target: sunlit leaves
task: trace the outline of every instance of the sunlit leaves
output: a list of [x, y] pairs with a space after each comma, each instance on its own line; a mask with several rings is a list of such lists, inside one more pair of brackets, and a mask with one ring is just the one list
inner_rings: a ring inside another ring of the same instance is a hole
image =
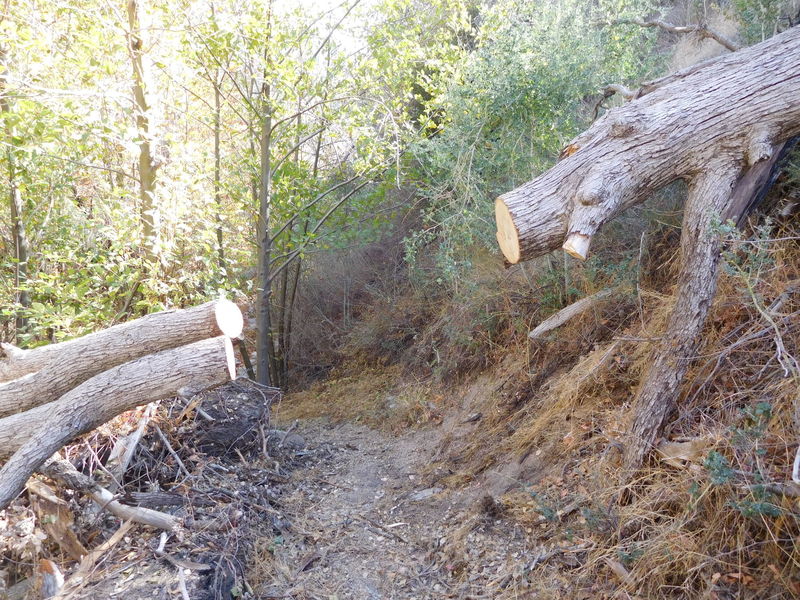
[[599, 88], [610, 82], [626, 82], [642, 76], [648, 69], [650, 33], [611, 30], [600, 25], [627, 12], [645, 11], [645, 3], [612, 1], [592, 4], [577, 0], [551, 0], [535, 3], [518, 0], [505, 0], [488, 7], [481, 13], [482, 25], [476, 33], [476, 47], [465, 60], [458, 79], [453, 81], [437, 103], [440, 126], [413, 148], [423, 170], [424, 190], [430, 201], [427, 216], [429, 227], [411, 246], [430, 242], [432, 237], [439, 240], [443, 269], [453, 274], [474, 243], [494, 244], [492, 206], [494, 197], [535, 176], [551, 164], [562, 147], [588, 123]]

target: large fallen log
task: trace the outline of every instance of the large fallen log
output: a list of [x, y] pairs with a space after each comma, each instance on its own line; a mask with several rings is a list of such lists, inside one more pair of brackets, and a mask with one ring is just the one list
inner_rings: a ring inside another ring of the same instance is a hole
[[190, 386], [197, 390], [217, 385], [235, 377], [235, 362], [231, 341], [225, 335], [143, 357], [118, 366], [93, 377], [64, 395], [59, 400], [0, 420], [0, 459], [11, 456], [0, 471], [0, 510], [6, 507], [22, 489], [29, 476], [53, 454], [76, 437], [93, 429], [125, 411], [175, 394], [182, 387]]
[[626, 447], [627, 474], [639, 466], [676, 404], [680, 383], [699, 343], [699, 336], [715, 291], [721, 242], [718, 224], [723, 218], [738, 218], [731, 205], [747, 207], [746, 188], [752, 189], [765, 161], [771, 161], [787, 140], [800, 134], [800, 27], [795, 27], [758, 45], [707, 61], [643, 86], [631, 102], [611, 110], [565, 148], [561, 161], [543, 175], [496, 199], [497, 238], [504, 255], [512, 264], [561, 247], [576, 258], [586, 258], [593, 235], [609, 220], [678, 178], [687, 181], [689, 192], [684, 212], [681, 248], [683, 262], [669, 326], [638, 391], [632, 433]]
[[241, 336], [243, 321], [242, 314], [235, 304], [227, 300], [218, 300], [188, 309], [164, 311], [156, 313], [69, 341], [31, 350], [11, 349], [5, 345], [6, 358], [0, 360], [0, 380], [5, 376], [14, 375], [18, 378], [0, 384], [0, 417], [54, 401], [68, 391], [96, 374], [139, 357], [223, 334], [233, 338]]
[[800, 133], [800, 60], [800, 28], [795, 27], [762, 43], [731, 54], [724, 55], [648, 84], [640, 90], [638, 99], [611, 110], [567, 146], [566, 157], [541, 176], [499, 197], [496, 202], [497, 237], [502, 251], [512, 264], [561, 247], [575, 256], [585, 259], [591, 238], [603, 224], [631, 206], [643, 201], [653, 192], [679, 178], [690, 180], [709, 170], [712, 164], [730, 164], [739, 174], [746, 165], [754, 165], [770, 157], [776, 146]]

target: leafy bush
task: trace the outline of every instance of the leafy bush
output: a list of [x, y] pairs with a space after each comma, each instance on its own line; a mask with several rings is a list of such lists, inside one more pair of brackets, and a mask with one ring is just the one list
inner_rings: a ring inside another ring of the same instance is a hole
[[504, 0], [486, 10], [475, 50], [464, 63], [460, 76], [429, 110], [443, 112], [447, 117], [411, 149], [419, 162], [423, 193], [429, 201], [426, 214], [428, 226], [409, 240], [409, 259], [413, 259], [416, 249], [438, 241], [437, 256], [441, 274], [448, 282], [456, 282], [462, 268], [470, 268], [470, 253], [477, 245], [494, 246], [493, 198], [538, 174], [551, 165], [561, 148], [588, 123], [604, 83], [637, 81], [654, 64], [648, 51], [654, 39], [651, 31], [619, 26], [598, 26], [598, 22], [639, 15], [649, 7], [645, 2], [601, 2], [593, 5], [577, 0], [562, 0], [533, 3], [517, 0]]

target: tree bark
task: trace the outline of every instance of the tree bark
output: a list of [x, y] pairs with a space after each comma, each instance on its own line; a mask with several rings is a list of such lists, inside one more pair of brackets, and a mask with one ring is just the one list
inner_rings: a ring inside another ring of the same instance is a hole
[[17, 378], [0, 384], [0, 417], [54, 401], [69, 390], [98, 373], [139, 357], [223, 334], [232, 337], [240, 337], [242, 329], [242, 315], [237, 306], [228, 300], [219, 300], [188, 309], [167, 311], [156, 313], [70, 341], [25, 351], [15, 349], [9, 354], [7, 345], [5, 360], [0, 359], [0, 376], [17, 376]]
[[269, 386], [274, 382], [272, 367], [274, 355], [274, 342], [271, 315], [272, 249], [271, 220], [272, 186], [273, 169], [271, 152], [272, 148], [273, 122], [272, 89], [269, 79], [273, 76], [271, 50], [272, 0], [268, 0], [266, 22], [265, 58], [267, 67], [264, 71], [260, 102], [261, 112], [258, 116], [260, 125], [259, 136], [260, 167], [259, 192], [258, 198], [259, 216], [257, 229], [258, 245], [258, 273], [256, 321], [256, 374], [258, 383]]
[[151, 95], [153, 90], [147, 90], [148, 83], [143, 59], [144, 51], [143, 47], [144, 43], [140, 24], [138, 0], [128, 0], [127, 8], [129, 25], [128, 40], [133, 68], [134, 84], [133, 89], [139, 150], [139, 180], [140, 212], [146, 257], [153, 262], [157, 257], [158, 237], [158, 225], [156, 199], [157, 165], [154, 159], [151, 144], [153, 138], [150, 121], [150, 108], [147, 101], [148, 91]]
[[[22, 309], [15, 317], [15, 334], [18, 340], [20, 334], [26, 330], [28, 320], [24, 312], [31, 304], [30, 293], [27, 288], [29, 265], [30, 246], [23, 217], [23, 204], [18, 185], [15, 155], [16, 146], [11, 121], [7, 120], [5, 129], [6, 143], [6, 156], [8, 175], [9, 208], [14, 249], [14, 286], [19, 304]], [[9, 70], [9, 62], [6, 48], [0, 44], [0, 113], [11, 113], [11, 103], [8, 98], [7, 81], [7, 74]]]
[[262, 102], [265, 113], [262, 117], [260, 139], [260, 168], [258, 236], [259, 245], [258, 270], [257, 307], [256, 371], [258, 384], [272, 385], [273, 379], [272, 367], [274, 351], [271, 317], [271, 283], [272, 279], [271, 270], [272, 240], [270, 228], [272, 181], [271, 152], [272, 118], [270, 102], [270, 86], [265, 83]]
[[765, 198], [781, 171], [782, 164], [797, 142], [798, 138], [796, 137], [776, 146], [771, 159], [760, 162], [748, 169], [736, 186], [722, 215], [722, 220], [726, 222], [731, 219], [740, 229], [746, 221], [747, 217]]
[[[227, 272], [223, 241], [224, 237], [222, 213], [221, 168], [221, 91], [220, 89], [222, 78], [217, 70], [214, 75], [213, 85], [214, 91], [214, 179], [213, 186], [214, 190], [216, 231], [218, 258], [219, 269], [225, 274], [227, 280]], [[213, 13], [213, 3], [212, 5], [212, 15]]]
[[0, 510], [6, 507], [23, 488], [26, 481], [50, 456], [76, 437], [93, 429], [125, 411], [175, 394], [179, 388], [188, 386], [205, 388], [220, 384], [235, 376], [234, 360], [231, 342], [227, 335], [214, 338], [147, 356], [115, 367], [95, 376], [69, 392], [56, 401], [0, 420], [0, 460], [13, 454], [0, 471]]
[[531, 258], [561, 246], [576, 257], [585, 258], [592, 237], [602, 225], [675, 179], [689, 179], [707, 170], [709, 162], [724, 156], [750, 167], [770, 158], [778, 145], [800, 132], [800, 60], [800, 28], [795, 27], [762, 43], [715, 59], [644, 85], [635, 100], [611, 110], [565, 148], [562, 161], [536, 179], [496, 199], [497, 241], [511, 264]]
[[637, 392], [634, 408], [634, 418], [625, 450], [625, 464], [627, 474], [638, 468], [674, 409], [680, 391], [679, 387], [701, 341], [700, 335], [716, 290], [721, 239], [719, 232], [714, 231], [721, 213], [728, 202], [739, 175], [739, 167], [734, 161], [709, 163], [709, 171], [699, 175], [691, 184], [683, 218], [681, 243], [682, 263], [675, 303], [668, 320], [669, 326], [653, 356], [651, 364]]
[[684, 213], [681, 247], [683, 261], [669, 325], [637, 392], [631, 433], [625, 452], [626, 475], [637, 469], [676, 405], [683, 376], [698, 347], [700, 334], [715, 293], [720, 249], [720, 234], [714, 228], [721, 218], [736, 218], [748, 208], [748, 191], [769, 178], [763, 175], [787, 140], [800, 134], [800, 28], [795, 28], [755, 46], [702, 63], [643, 86], [632, 101], [607, 113], [562, 151], [562, 160], [540, 177], [496, 199], [497, 238], [505, 256], [512, 264], [561, 247], [576, 258], [586, 258], [592, 237], [600, 227], [625, 209], [644, 200], [650, 193], [677, 179], [687, 180], [690, 190]]

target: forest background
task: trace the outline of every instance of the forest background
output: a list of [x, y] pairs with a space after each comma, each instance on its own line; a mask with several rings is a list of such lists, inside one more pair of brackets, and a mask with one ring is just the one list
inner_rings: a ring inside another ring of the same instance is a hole
[[[330, 372], [346, 354], [385, 365], [403, 356], [426, 373], [442, 378], [485, 364], [504, 347], [520, 341], [536, 321], [580, 296], [635, 274], [641, 232], [654, 224], [652, 208], [636, 209], [612, 227], [613, 244], [600, 245], [585, 266], [554, 254], [522, 268], [526, 285], [508, 284], [495, 248], [492, 199], [548, 168], [571, 138], [617, 100], [605, 98], [601, 89], [611, 83], [630, 85], [725, 50], [709, 40], [676, 46], [678, 38], [630, 23], [646, 16], [667, 15], [685, 23], [712, 21], [749, 45], [790, 25], [797, 6], [776, 0], [732, 0], [721, 5], [692, 1], [658, 6], [649, 0], [555, 0], [546, 2], [453, 0], [354, 0], [323, 6], [278, 0], [171, 2], [4, 1], [0, 15], [0, 102], [4, 209], [0, 214], [0, 339], [28, 347], [64, 340], [149, 312], [194, 304], [224, 294], [251, 307], [260, 382], [297, 388]], [[663, 193], [658, 220], [678, 223], [680, 189]]]

